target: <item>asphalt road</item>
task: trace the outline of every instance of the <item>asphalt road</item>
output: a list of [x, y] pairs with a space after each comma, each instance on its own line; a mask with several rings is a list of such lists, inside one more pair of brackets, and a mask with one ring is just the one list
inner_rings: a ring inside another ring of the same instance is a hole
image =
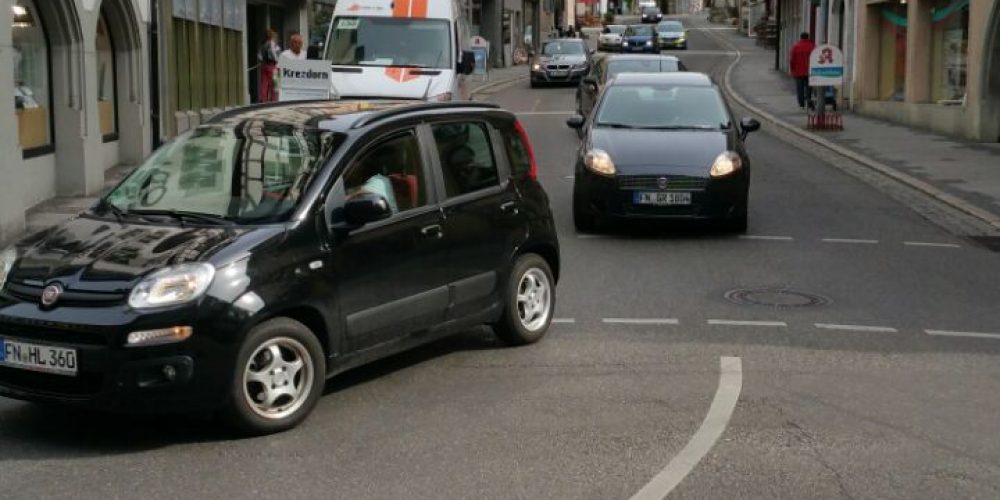
[[[487, 96], [519, 114], [531, 137], [558, 221], [564, 261], [556, 323], [544, 342], [524, 348], [502, 348], [485, 327], [352, 372], [331, 381], [313, 416], [297, 430], [269, 437], [232, 440], [211, 423], [189, 419], [131, 418], [72, 412], [0, 399], [0, 497], [287, 498], [629, 498], [665, 469], [675, 481], [672, 498], [1000, 498], [1000, 257], [923, 219], [916, 211], [831, 165], [822, 152], [801, 150], [761, 130], [748, 141], [753, 164], [750, 229], [744, 238], [689, 226], [633, 227], [582, 238], [573, 229], [570, 206], [576, 135], [563, 124], [574, 107], [574, 88], [530, 89], [524, 80]], [[678, 54], [691, 69], [719, 75], [731, 59], [708, 34], [693, 30], [690, 53]], [[738, 297], [782, 306], [736, 304]], [[739, 358], [727, 371], [720, 371], [721, 359]], [[732, 416], [718, 402], [733, 396]], [[674, 457], [697, 457], [686, 469]]]

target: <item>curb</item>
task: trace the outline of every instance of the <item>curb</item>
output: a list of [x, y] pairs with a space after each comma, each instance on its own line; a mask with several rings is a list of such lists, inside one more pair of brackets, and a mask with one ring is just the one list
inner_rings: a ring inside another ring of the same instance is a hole
[[470, 92], [470, 99], [473, 99], [478, 94], [488, 93], [506, 85], [508, 85], [518, 81], [525, 80], [529, 77], [526, 75], [523, 75], [496, 81], [497, 82], [489, 82], [471, 91]]
[[791, 124], [752, 104], [732, 87], [731, 80], [732, 72], [742, 59], [742, 51], [732, 43], [709, 30], [705, 30], [706, 34], [735, 51], [736, 58], [725, 71], [724, 82], [725, 91], [741, 105], [770, 123], [826, 148], [831, 151], [852, 160], [923, 193], [941, 202], [978, 219], [1000, 230], [1000, 217], [939, 189], [923, 181], [901, 172], [875, 160]]

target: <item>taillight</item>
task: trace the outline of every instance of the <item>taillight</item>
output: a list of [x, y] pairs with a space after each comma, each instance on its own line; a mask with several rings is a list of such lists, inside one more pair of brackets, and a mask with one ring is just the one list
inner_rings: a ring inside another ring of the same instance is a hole
[[537, 181], [538, 174], [537, 173], [537, 165], [536, 160], [531, 143], [523, 126], [519, 120], [515, 120], [515, 129], [520, 137], [520, 138], [523, 143], [529, 158], [530, 162], [529, 179]]

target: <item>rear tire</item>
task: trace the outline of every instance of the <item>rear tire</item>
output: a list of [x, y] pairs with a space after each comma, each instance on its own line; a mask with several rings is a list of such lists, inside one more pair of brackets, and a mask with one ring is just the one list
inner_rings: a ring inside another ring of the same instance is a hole
[[539, 87], [539, 83], [532, 79], [531, 81], [530, 79], [530, 88], [537, 88]]
[[222, 413], [223, 420], [243, 435], [264, 435], [283, 431], [296, 427], [310, 414], [322, 393], [326, 378], [325, 354], [318, 338], [305, 325], [289, 318], [275, 318], [260, 324], [249, 332], [238, 353], [226, 406]]
[[520, 255], [515, 262], [507, 282], [507, 289], [504, 296], [504, 310], [499, 321], [492, 325], [497, 336], [509, 345], [527, 345], [538, 341], [544, 336], [551, 322], [555, 306], [555, 281], [548, 263], [541, 256], [531, 253]]

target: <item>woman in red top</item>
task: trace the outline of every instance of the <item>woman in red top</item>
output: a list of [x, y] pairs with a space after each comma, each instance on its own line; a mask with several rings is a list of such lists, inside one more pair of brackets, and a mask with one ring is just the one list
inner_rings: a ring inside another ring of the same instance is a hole
[[809, 33], [803, 32], [800, 36], [800, 40], [791, 48], [790, 55], [790, 70], [791, 76], [796, 80], [796, 90], [799, 107], [804, 109], [806, 105], [809, 88], [808, 84], [810, 55], [815, 47], [814, 43], [810, 38]]

